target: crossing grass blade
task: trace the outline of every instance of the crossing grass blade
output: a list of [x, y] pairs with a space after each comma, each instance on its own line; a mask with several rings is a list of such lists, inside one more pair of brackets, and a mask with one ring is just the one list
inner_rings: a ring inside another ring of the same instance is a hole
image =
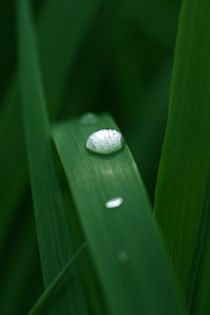
[[29, 312], [28, 315], [35, 315], [39, 314], [50, 298], [54, 292], [56, 288], [57, 288], [61, 281], [67, 273], [74, 262], [84, 248], [87, 244], [83, 244], [76, 252], [66, 264], [52, 282], [46, 289], [42, 295], [40, 297], [36, 303]]
[[[43, 276], [45, 288], [51, 283], [65, 264], [71, 258], [71, 245], [70, 236], [63, 207], [60, 189], [57, 179], [51, 148], [48, 117], [47, 116], [44, 94], [42, 86], [36, 43], [33, 22], [28, 0], [17, 0], [18, 22], [18, 36], [20, 83], [22, 98], [22, 108], [28, 160], [32, 190], [39, 247], [42, 266]], [[54, 302], [50, 312], [53, 314], [87, 314], [86, 306], [81, 285], [75, 267], [70, 276], [71, 281], [71, 285], [65, 282], [63, 285], [63, 291]]]
[[[83, 0], [79, 1], [75, 0], [70, 1], [66, 0], [59, 1], [55, 0], [46, 0], [43, 4], [38, 21], [38, 37], [45, 90], [48, 103], [49, 112], [52, 117], [56, 115], [60, 108], [62, 96], [62, 92], [65, 88], [65, 79], [72, 66], [76, 54], [100, 5], [100, 1], [96, 0], [90, 1]], [[0, 173], [1, 177], [0, 188], [1, 207], [2, 207], [0, 226], [0, 251], [2, 250], [12, 222], [16, 214], [16, 209], [20, 204], [25, 193], [28, 182], [28, 176], [26, 166], [26, 157], [24, 149], [23, 133], [19, 108], [20, 100], [19, 94], [17, 73], [15, 73], [7, 90], [4, 98], [2, 102], [2, 107], [0, 113], [0, 141], [1, 145], [0, 164]], [[59, 46], [57, 41], [59, 39]]]
[[206, 0], [184, 0], [182, 4], [176, 48], [173, 73], [167, 128], [162, 152], [156, 191], [155, 212], [161, 228], [170, 257], [171, 262], [177, 274], [184, 293], [190, 303], [199, 260], [202, 243], [200, 239], [203, 233], [203, 225], [201, 221], [205, 220], [208, 200], [208, 188], [210, 148], [209, 144], [210, 126], [209, 122], [210, 118], [210, 58], [209, 26], [210, 14], [210, 2]]
[[[100, 285], [110, 312], [115, 315], [140, 314], [175, 314], [184, 314], [183, 310], [172, 279], [157, 228], [151, 213], [151, 209], [147, 198], [145, 190], [128, 147], [113, 155], [103, 156], [88, 153], [85, 146], [87, 138], [92, 132], [102, 128], [118, 129], [113, 120], [107, 115], [101, 115], [97, 124], [83, 124], [78, 120], [58, 124], [53, 129], [53, 136], [76, 206], [82, 229], [86, 238], [92, 259], [96, 268]], [[125, 200], [119, 208], [109, 209], [105, 208], [105, 201], [115, 197], [121, 197]]]

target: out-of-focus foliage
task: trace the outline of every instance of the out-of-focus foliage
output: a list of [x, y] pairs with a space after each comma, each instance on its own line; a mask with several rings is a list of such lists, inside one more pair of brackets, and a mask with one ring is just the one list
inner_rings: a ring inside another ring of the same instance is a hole
[[[94, 0], [86, 1], [93, 12], [87, 7], [82, 6], [82, 1], [64, 1], [46, 0], [42, 1], [34, 1], [34, 13], [38, 32], [38, 40], [41, 58], [43, 78], [44, 82], [56, 82], [56, 76], [60, 76], [62, 80], [62, 90], [60, 83], [53, 86], [53, 91], [49, 86], [47, 94], [49, 100], [51, 90], [53, 95], [58, 95], [56, 107], [60, 108], [56, 117], [65, 119], [91, 111], [99, 112], [108, 111], [112, 114], [120, 126], [133, 153], [149, 192], [152, 201], [154, 197], [154, 188], [166, 120], [172, 63], [179, 9], [179, 2], [168, 0], [160, 0], [158, 6], [155, 0], [127, 1], [100, 1], [96, 10]], [[1, 264], [4, 271], [0, 287], [0, 305], [5, 305], [4, 314], [23, 314], [36, 299], [41, 292], [42, 284], [40, 269], [40, 264], [38, 260], [32, 209], [29, 186], [25, 176], [26, 160], [21, 123], [19, 94], [13, 91], [18, 89], [17, 72], [16, 7], [15, 0], [0, 2], [0, 40], [2, 44], [0, 55], [0, 125], [1, 153], [4, 157], [0, 166], [0, 173], [5, 181], [1, 182], [0, 197], [2, 201], [7, 197], [9, 210], [1, 207], [1, 213], [3, 217], [11, 212], [0, 232], [4, 236], [1, 240]], [[63, 64], [63, 52], [67, 47], [75, 51], [74, 58], [69, 54], [69, 68], [65, 68], [66, 74], [58, 74], [59, 66]], [[71, 5], [71, 19], [67, 19], [62, 24], [62, 14], [58, 14], [61, 7], [65, 8], [71, 2], [79, 5]], [[87, 22], [81, 21], [75, 24], [72, 19], [77, 18], [78, 14], [87, 15]], [[50, 44], [52, 51], [45, 55]], [[58, 70], [53, 73], [53, 63]], [[78, 31], [83, 23], [82, 31]], [[136, 134], [142, 134], [140, 139]], [[32, 289], [26, 292], [27, 287]], [[62, 35], [63, 41], [59, 41]], [[15, 88], [10, 87], [15, 84]], [[59, 32], [55, 33], [56, 28]]]
[[[143, 179], [152, 205], [154, 205], [156, 181], [167, 118], [174, 52], [181, 0], [100, 0], [33, 0], [34, 17], [37, 33], [38, 47], [48, 110], [51, 121], [69, 119], [87, 112], [109, 112], [115, 119], [123, 133], [134, 157]], [[17, 41], [16, 14], [18, 1], [10, 0], [0, 2], [0, 40], [1, 44], [0, 57], [0, 144], [1, 148], [0, 159], [0, 256], [2, 276], [0, 283], [0, 312], [4, 315], [21, 315], [27, 312], [43, 291], [43, 287], [33, 213], [21, 112], [21, 100], [19, 90], [20, 85], [17, 66]], [[80, 267], [85, 289], [91, 306], [95, 298], [95, 315], [102, 315], [105, 308], [104, 298], [97, 290], [98, 283], [94, 276], [94, 268], [89, 260], [88, 274], [82, 262]], [[209, 241], [207, 236], [206, 241], [206, 254], [203, 254], [200, 274], [201, 280], [198, 285], [194, 299], [194, 314], [201, 315], [200, 310], [205, 309], [208, 315], [209, 302], [204, 298], [198, 301], [200, 292], [206, 293], [208, 286], [204, 281], [205, 275], [209, 275], [208, 256]], [[83, 239], [81, 231], [73, 234], [73, 244], [76, 249]], [[66, 186], [63, 170], [58, 162], [58, 171], [63, 192]], [[208, 0], [202, 1], [209, 10]], [[70, 228], [74, 230], [74, 224], [70, 223]], [[210, 27], [206, 20], [206, 28]], [[75, 216], [73, 210], [71, 217]], [[83, 257], [87, 259], [85, 252]]]

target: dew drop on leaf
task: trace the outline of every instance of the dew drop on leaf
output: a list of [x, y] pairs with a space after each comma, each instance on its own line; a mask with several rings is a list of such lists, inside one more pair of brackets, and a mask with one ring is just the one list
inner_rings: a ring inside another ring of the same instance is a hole
[[105, 204], [106, 208], [110, 209], [113, 208], [119, 207], [123, 202], [123, 198], [119, 197], [117, 197], [112, 199], [111, 199], [106, 202]]
[[98, 123], [98, 118], [94, 113], [88, 112], [90, 113], [86, 113], [81, 116], [80, 121], [82, 124], [86, 125], [90, 125]]
[[128, 253], [124, 250], [120, 250], [118, 254], [118, 259], [120, 263], [125, 263], [129, 261], [129, 257]]
[[125, 145], [125, 143], [123, 135], [119, 132], [115, 130], [109, 129], [102, 129], [93, 133], [89, 136], [87, 140], [86, 145], [87, 150], [93, 153], [101, 154], [104, 155], [108, 155], [118, 151], [122, 150]]

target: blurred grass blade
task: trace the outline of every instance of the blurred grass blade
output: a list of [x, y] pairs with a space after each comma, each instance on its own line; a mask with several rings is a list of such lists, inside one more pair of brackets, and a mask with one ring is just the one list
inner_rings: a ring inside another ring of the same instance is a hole
[[[49, 125], [47, 116], [39, 66], [32, 19], [28, 0], [17, 0], [18, 18], [18, 25], [20, 80], [21, 84], [23, 116], [30, 175], [38, 238], [43, 273], [44, 283], [46, 287], [52, 282], [69, 258], [71, 251], [70, 236], [63, 207], [61, 194], [56, 176], [55, 167], [54, 165], [49, 134]], [[72, 281], [71, 285], [65, 285], [65, 289], [56, 301], [52, 308], [53, 314], [87, 314], [82, 290], [74, 267], [71, 276]]]
[[166, 47], [173, 48], [174, 42], [176, 37], [178, 14], [179, 16], [179, 5], [175, 4], [175, 1], [167, 0], [161, 0], [157, 1], [153, 0], [129, 0], [131, 1], [123, 0], [115, 1], [116, 11], [118, 16], [122, 16], [124, 19], [128, 20], [130, 24], [138, 28], [154, 40], [159, 42]]
[[[54, 117], [58, 111], [63, 97], [62, 93], [65, 88], [65, 81], [69, 71], [74, 63], [75, 56], [94, 17], [101, 2], [100, 0], [62, 0], [58, 2], [57, 0], [46, 0], [43, 4], [38, 24], [38, 37], [43, 73], [43, 77], [47, 100], [49, 105], [49, 113]], [[0, 141], [1, 145], [0, 164], [0, 174], [1, 178], [0, 187], [0, 196], [2, 209], [0, 224], [0, 252], [11, 227], [11, 223], [16, 213], [15, 209], [19, 206], [24, 194], [26, 191], [27, 181], [26, 158], [24, 149], [23, 136], [19, 106], [20, 101], [18, 88], [17, 75], [15, 74], [12, 79], [2, 103], [0, 115]]]
[[[164, 136], [167, 118], [170, 86], [171, 82], [172, 63], [172, 59], [168, 58], [160, 67], [151, 80], [147, 88], [144, 89], [144, 93], [135, 101], [137, 109], [132, 114], [132, 118], [128, 121], [127, 134], [129, 145], [135, 159], [139, 166], [141, 175], [151, 199], [154, 203], [155, 187], [161, 152], [162, 145]], [[136, 141], [136, 133], [138, 133], [138, 141]]]
[[173, 266], [177, 274], [185, 295], [188, 296], [188, 302], [190, 302], [200, 255], [200, 248], [203, 243], [198, 241], [203, 233], [202, 219], [205, 219], [208, 200], [208, 188], [210, 145], [209, 147], [210, 125], [210, 88], [210, 45], [209, 36], [210, 4], [209, 0], [183, 0], [176, 48], [167, 128], [162, 153], [156, 190], [155, 213], [160, 225]]
[[58, 286], [59, 285], [61, 281], [69, 270], [69, 269], [72, 265], [76, 259], [80, 254], [87, 244], [86, 243], [81, 246], [66, 264], [59, 273], [49, 286], [47, 288], [36, 303], [33, 307], [28, 314], [29, 315], [34, 315], [39, 314], [41, 310], [42, 310], [46, 303], [52, 295], [52, 294]]
[[[78, 51], [87, 33], [101, 4], [102, 0], [59, 0], [61, 1], [54, 0], [48, 1], [40, 14], [40, 22], [38, 27], [40, 51], [40, 61], [43, 71], [43, 80], [46, 93], [46, 99], [51, 112], [57, 112], [60, 105], [60, 101], [63, 97], [63, 93], [66, 86], [67, 77], [77, 56]], [[44, 49], [46, 40], [48, 36], [48, 46], [46, 49], [54, 56], [49, 61], [49, 56]], [[53, 21], [50, 24], [49, 21]]]
[[[99, 116], [96, 124], [83, 124], [77, 120], [60, 124], [54, 127], [53, 135], [74, 199], [91, 255], [97, 271], [101, 288], [104, 293], [108, 308], [112, 314], [118, 315], [153, 314], [159, 315], [170, 314], [183, 314], [167, 263], [157, 229], [143, 185], [128, 147], [113, 155], [104, 156], [88, 153], [85, 146], [87, 138], [93, 131], [103, 128], [119, 129], [108, 115]], [[124, 201], [120, 208], [106, 209], [105, 202], [114, 197], [122, 197]]]

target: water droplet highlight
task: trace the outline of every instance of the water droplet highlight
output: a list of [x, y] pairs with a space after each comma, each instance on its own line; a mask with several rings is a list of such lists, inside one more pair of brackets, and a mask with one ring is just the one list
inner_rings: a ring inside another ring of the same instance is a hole
[[89, 125], [96, 124], [98, 122], [98, 118], [94, 113], [88, 112], [90, 113], [86, 113], [81, 116], [80, 121], [81, 123], [85, 125]]
[[129, 257], [127, 252], [124, 250], [120, 250], [118, 254], [118, 258], [119, 262], [124, 263], [128, 262], [129, 261]]
[[111, 199], [106, 202], [105, 204], [106, 208], [115, 208], [120, 206], [123, 202], [123, 198], [119, 197], [118, 197]]
[[121, 150], [122, 150], [125, 145], [125, 143], [123, 135], [119, 132], [115, 130], [109, 129], [101, 129], [91, 134], [88, 138], [86, 143], [86, 147], [88, 151], [99, 154], [106, 155], [117, 152]]

